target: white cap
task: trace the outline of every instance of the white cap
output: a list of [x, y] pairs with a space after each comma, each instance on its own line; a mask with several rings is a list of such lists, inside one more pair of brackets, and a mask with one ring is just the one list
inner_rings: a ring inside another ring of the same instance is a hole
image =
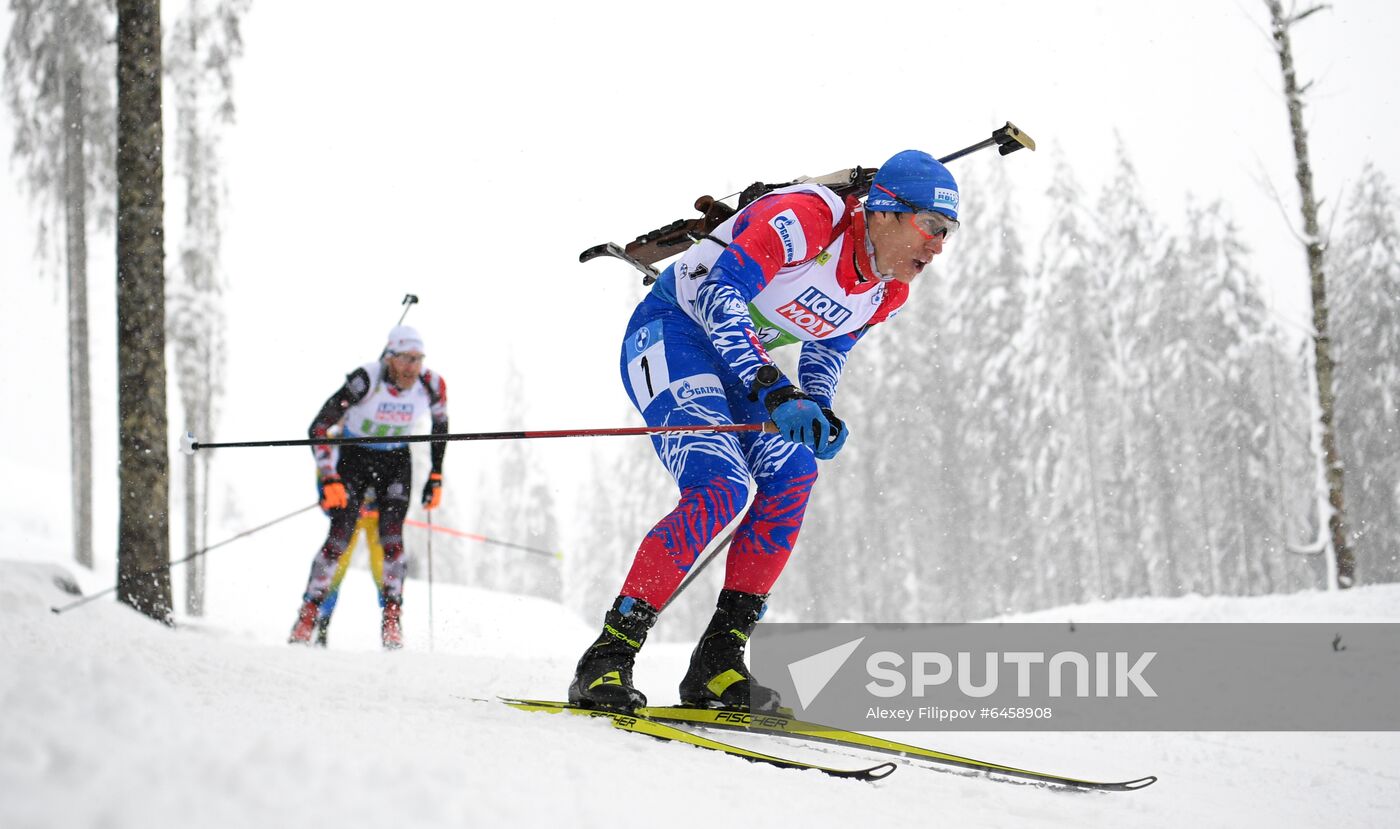
[[425, 353], [423, 340], [416, 329], [410, 326], [401, 325], [393, 328], [389, 334], [388, 341], [385, 347], [386, 353], [392, 354], [410, 352]]

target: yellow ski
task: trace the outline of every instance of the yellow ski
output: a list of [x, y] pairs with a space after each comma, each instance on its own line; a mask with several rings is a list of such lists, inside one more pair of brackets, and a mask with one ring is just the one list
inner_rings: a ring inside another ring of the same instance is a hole
[[615, 728], [664, 740], [678, 742], [739, 757], [752, 762], [759, 762], [783, 768], [803, 770], [815, 770], [834, 777], [870, 781], [882, 779], [894, 771], [898, 766], [891, 762], [860, 769], [839, 769], [775, 756], [714, 740], [671, 725], [659, 722], [645, 715], [582, 708], [558, 701], [500, 698], [500, 702], [520, 710], [553, 713], [565, 712], [577, 715], [609, 719]]
[[713, 709], [677, 706], [639, 708], [637, 713], [652, 720], [685, 725], [779, 735], [804, 740], [873, 751], [960, 768], [1073, 788], [1102, 791], [1129, 791], [1146, 787], [1157, 781], [1155, 775], [1122, 782], [1103, 782], [1086, 780], [1055, 774], [1028, 770], [960, 756], [851, 731], [800, 720], [780, 714], [752, 714], [747, 711], [728, 709]]

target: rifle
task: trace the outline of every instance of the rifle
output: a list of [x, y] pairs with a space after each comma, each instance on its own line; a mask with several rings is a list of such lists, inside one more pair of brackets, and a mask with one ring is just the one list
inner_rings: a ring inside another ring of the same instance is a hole
[[[784, 183], [755, 182], [738, 193], [718, 199], [704, 194], [695, 201], [694, 208], [702, 215], [698, 218], [680, 219], [640, 235], [624, 247], [611, 242], [589, 247], [578, 256], [581, 263], [600, 257], [608, 256], [624, 261], [643, 273], [643, 285], [651, 285], [659, 275], [655, 263], [679, 254], [688, 246], [705, 238], [718, 226], [755, 200], [777, 189], [796, 184], [815, 184], [827, 187], [843, 198], [866, 196], [878, 169], [856, 166], [813, 178], [804, 176]], [[1035, 141], [1009, 121], [988, 138], [938, 159], [944, 164], [990, 146], [997, 146], [1000, 155], [1005, 156], [1024, 147], [1035, 151]], [[738, 195], [736, 206], [731, 206], [723, 200]]]

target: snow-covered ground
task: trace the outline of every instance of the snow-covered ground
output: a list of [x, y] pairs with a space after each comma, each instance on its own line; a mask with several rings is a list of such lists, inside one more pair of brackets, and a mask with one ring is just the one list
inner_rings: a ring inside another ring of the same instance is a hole
[[[327, 651], [283, 644], [323, 518], [313, 514], [212, 553], [209, 617], [167, 629], [106, 598], [58, 615], [50, 609], [75, 601], [59, 583], [77, 579], [88, 594], [111, 582], [62, 562], [52, 538], [36, 537], [26, 558], [0, 561], [0, 827], [486, 826], [758, 825], [1147, 826], [1392, 826], [1400, 803], [1400, 733], [926, 733], [894, 735], [950, 752], [1088, 778], [1113, 779], [1159, 774], [1157, 785], [1132, 793], [1072, 793], [908, 766], [877, 784], [841, 781], [812, 772], [787, 771], [613, 731], [605, 723], [524, 713], [475, 699], [507, 694], [559, 697], [595, 626], [546, 601], [441, 584], [434, 586], [431, 645], [425, 583], [407, 585], [406, 650], [390, 654], [375, 649], [377, 613], [368, 572], [355, 568], [346, 579]], [[1336, 594], [1106, 603], [1019, 617], [1026, 620], [1397, 621], [1400, 585]], [[672, 701], [688, 652], [684, 646], [653, 643], [638, 664], [638, 681], [660, 702]], [[857, 761], [842, 753], [727, 734], [783, 754], [845, 766]]]

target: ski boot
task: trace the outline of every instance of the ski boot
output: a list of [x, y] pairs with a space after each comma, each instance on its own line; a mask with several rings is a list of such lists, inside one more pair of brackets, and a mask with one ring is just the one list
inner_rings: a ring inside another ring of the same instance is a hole
[[387, 650], [397, 650], [403, 648], [403, 642], [400, 622], [401, 608], [401, 599], [386, 599], [383, 606], [381, 632], [383, 648]]
[[298, 614], [297, 620], [288, 639], [288, 644], [310, 644], [317, 624], [319, 609], [318, 603], [309, 599], [304, 599]]
[[776, 713], [781, 705], [780, 695], [774, 690], [758, 684], [745, 665], [745, 649], [750, 635], [765, 609], [766, 595], [751, 594], [725, 589], [719, 595], [716, 612], [693, 652], [689, 668], [679, 687], [681, 705], [696, 707], [744, 709], [759, 713]]
[[331, 619], [331, 615], [323, 613], [317, 619], [314, 645], [324, 648], [328, 646], [328, 630]]
[[620, 595], [606, 615], [602, 633], [586, 651], [578, 663], [575, 676], [568, 690], [568, 699], [571, 704], [583, 707], [629, 712], [646, 705], [646, 696], [633, 686], [632, 671], [635, 657], [646, 639], [647, 633], [655, 622], [658, 611], [646, 601]]

